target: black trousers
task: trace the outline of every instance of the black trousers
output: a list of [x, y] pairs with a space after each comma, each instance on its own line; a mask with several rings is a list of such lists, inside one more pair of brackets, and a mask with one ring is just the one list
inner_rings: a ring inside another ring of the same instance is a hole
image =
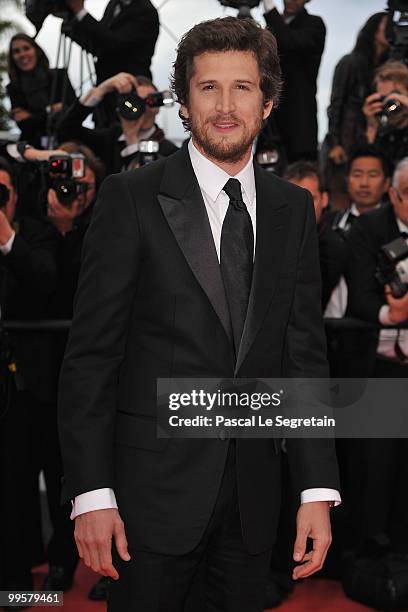
[[[235, 456], [235, 440], [230, 445], [225, 470], [212, 516], [199, 545], [190, 553], [179, 556], [170, 556], [134, 550], [129, 541], [129, 552], [132, 558], [128, 563], [121, 560], [113, 549], [113, 562], [119, 573], [120, 579], [111, 583], [108, 601], [108, 612], [183, 612], [187, 610], [204, 610], [208, 612], [261, 612], [263, 608], [266, 582], [270, 564], [271, 550], [254, 556], [247, 553], [243, 542], [238, 503]], [[193, 583], [196, 602], [192, 601], [190, 590]], [[199, 569], [199, 581], [197, 585], [197, 573]]]

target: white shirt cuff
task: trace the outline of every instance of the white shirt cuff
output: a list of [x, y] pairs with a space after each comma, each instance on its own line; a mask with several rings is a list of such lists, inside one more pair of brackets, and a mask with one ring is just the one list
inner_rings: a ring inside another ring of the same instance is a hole
[[102, 488], [96, 490], [90, 491], [82, 494], [75, 497], [70, 518], [73, 519], [84, 513], [97, 510], [113, 508], [117, 508], [116, 498], [113, 490], [109, 488]]
[[80, 103], [84, 106], [89, 108], [93, 108], [100, 104], [100, 103], [103, 99], [103, 97], [93, 94], [93, 89], [82, 96], [79, 100]]
[[266, 13], [276, 8], [275, 1], [273, 0], [263, 0], [263, 4], [265, 13]]
[[301, 504], [310, 502], [323, 501], [333, 501], [335, 506], [338, 506], [341, 502], [340, 493], [336, 490], [324, 488], [311, 488], [301, 492]]
[[393, 325], [393, 323], [390, 319], [389, 314], [390, 308], [388, 305], [384, 305], [380, 308], [379, 315], [379, 322], [383, 325]]
[[84, 17], [88, 14], [88, 12], [84, 7], [82, 10], [78, 12], [75, 16], [75, 19], [78, 21], [82, 21]]
[[122, 149], [121, 154], [122, 157], [126, 157], [133, 154], [138, 152], [139, 148], [138, 142], [133, 144], [129, 145]]
[[12, 235], [6, 244], [2, 245], [0, 245], [0, 252], [4, 255], [5, 255], [9, 254], [12, 249], [15, 237], [15, 233], [14, 231]]

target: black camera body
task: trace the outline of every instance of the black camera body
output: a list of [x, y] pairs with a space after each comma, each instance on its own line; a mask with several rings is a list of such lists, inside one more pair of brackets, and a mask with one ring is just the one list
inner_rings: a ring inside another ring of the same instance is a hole
[[174, 98], [171, 92], [167, 90], [160, 92], [155, 92], [151, 93], [145, 98], [140, 97], [134, 89], [131, 92], [118, 95], [117, 111], [120, 117], [129, 121], [136, 121], [144, 114], [147, 108], [170, 107], [174, 105]]
[[47, 162], [41, 162], [41, 170], [46, 179], [47, 185], [47, 189], [54, 189], [57, 195], [58, 201], [65, 207], [70, 208], [72, 204], [79, 196], [85, 192], [86, 187], [76, 179], [84, 178], [85, 172], [85, 157], [81, 154], [68, 154], [59, 156], [51, 156]]
[[64, 0], [25, 0], [25, 10], [27, 18], [32, 22], [36, 29], [37, 33], [39, 32], [46, 18], [50, 13], [62, 17], [64, 17], [70, 12]]
[[401, 105], [400, 101], [396, 99], [391, 98], [384, 102], [383, 101], [383, 106], [382, 110], [378, 115], [379, 120], [382, 126], [385, 127], [388, 125], [390, 119], [396, 115], [401, 111]]
[[223, 6], [229, 7], [238, 10], [238, 18], [251, 18], [251, 9], [255, 8], [260, 4], [260, 0], [219, 0], [220, 4]]
[[408, 291], [408, 241], [405, 237], [400, 237], [382, 246], [378, 255], [378, 262], [376, 272], [376, 277], [380, 284], [384, 285], [388, 284], [391, 288], [391, 292], [394, 298], [402, 298]]
[[0, 209], [1, 209], [5, 208], [10, 196], [10, 192], [8, 188], [4, 184], [0, 183]]

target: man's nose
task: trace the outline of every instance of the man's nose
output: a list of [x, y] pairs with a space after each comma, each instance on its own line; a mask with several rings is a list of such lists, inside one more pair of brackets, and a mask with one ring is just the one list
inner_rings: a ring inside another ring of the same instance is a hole
[[228, 89], [221, 89], [217, 98], [216, 111], [225, 114], [227, 114], [235, 110], [235, 104], [233, 98], [232, 92]]

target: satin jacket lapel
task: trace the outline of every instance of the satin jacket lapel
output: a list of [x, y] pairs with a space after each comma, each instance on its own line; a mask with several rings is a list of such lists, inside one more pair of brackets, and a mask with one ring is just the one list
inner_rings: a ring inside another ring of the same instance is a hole
[[253, 279], [246, 320], [238, 354], [235, 372], [237, 374], [261, 326], [273, 296], [278, 276], [284, 264], [285, 247], [288, 237], [290, 210], [279, 194], [279, 190], [274, 183], [275, 179], [255, 164], [256, 198], [257, 213], [256, 222], [256, 244]]
[[196, 179], [190, 160], [187, 147], [183, 146], [181, 150], [168, 158], [158, 197], [163, 213], [186, 260], [195, 277], [202, 288], [219, 318], [230, 341], [232, 342], [232, 335], [228, 308], [218, 260], [210, 225], [199, 185]]

